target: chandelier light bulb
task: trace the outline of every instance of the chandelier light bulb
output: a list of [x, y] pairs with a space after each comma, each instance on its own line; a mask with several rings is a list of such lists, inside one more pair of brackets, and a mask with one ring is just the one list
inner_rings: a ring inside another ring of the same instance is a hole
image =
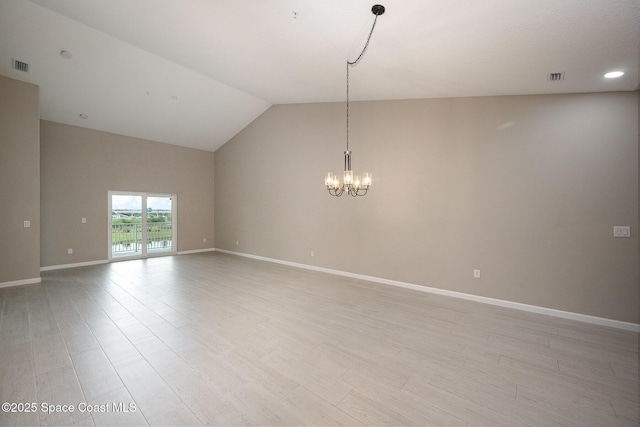
[[349, 170], [345, 170], [347, 171], [344, 171], [344, 183], [347, 184], [347, 185], [352, 183], [353, 181], [353, 171]]

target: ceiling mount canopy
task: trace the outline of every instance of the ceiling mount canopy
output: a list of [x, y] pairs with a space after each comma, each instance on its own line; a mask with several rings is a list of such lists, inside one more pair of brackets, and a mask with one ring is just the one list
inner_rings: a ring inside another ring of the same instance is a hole
[[365, 45], [357, 58], [353, 62], [347, 59], [346, 70], [346, 149], [344, 152], [344, 169], [341, 181], [337, 174], [327, 173], [325, 180], [325, 186], [331, 196], [339, 197], [346, 192], [348, 194], [354, 197], [366, 195], [372, 183], [372, 178], [369, 172], [364, 173], [362, 178], [358, 175], [354, 177], [353, 171], [351, 167], [351, 156], [352, 152], [349, 149], [349, 68], [356, 65], [362, 58], [369, 45], [373, 32], [375, 28], [378, 16], [382, 15], [385, 11], [385, 7], [381, 5], [374, 5], [370, 11], [375, 15], [373, 24]]
[[381, 5], [374, 5], [371, 10], [374, 15], [378, 16], [384, 14], [385, 10], [385, 7]]

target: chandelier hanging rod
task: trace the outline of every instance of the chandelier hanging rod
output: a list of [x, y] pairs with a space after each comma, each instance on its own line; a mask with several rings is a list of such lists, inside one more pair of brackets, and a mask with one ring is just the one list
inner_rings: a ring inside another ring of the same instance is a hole
[[385, 11], [384, 6], [380, 5], [374, 5], [372, 8], [372, 12], [375, 16], [373, 24], [364, 46], [361, 52], [357, 58], [351, 62], [347, 57], [346, 74], [346, 98], [347, 102], [346, 107], [347, 124], [346, 143], [346, 148], [349, 152], [349, 70], [350, 66], [355, 66], [362, 58], [369, 45], [373, 32], [375, 28], [378, 16], [382, 15]]
[[385, 11], [384, 6], [380, 5], [374, 5], [372, 8], [372, 12], [375, 16], [374, 21], [366, 42], [363, 49], [360, 54], [355, 61], [351, 62], [347, 60], [348, 65], [356, 65], [362, 58], [369, 45], [373, 32], [375, 28], [378, 16], [382, 15]]

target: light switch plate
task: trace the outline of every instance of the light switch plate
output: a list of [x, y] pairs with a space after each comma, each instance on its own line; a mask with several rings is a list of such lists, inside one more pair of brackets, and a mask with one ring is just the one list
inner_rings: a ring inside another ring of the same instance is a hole
[[24, 224], [24, 228], [30, 228], [30, 221], [26, 220], [28, 221], [24, 221], [23, 226]]
[[613, 236], [617, 238], [629, 238], [631, 237], [630, 226], [614, 226], [613, 229]]

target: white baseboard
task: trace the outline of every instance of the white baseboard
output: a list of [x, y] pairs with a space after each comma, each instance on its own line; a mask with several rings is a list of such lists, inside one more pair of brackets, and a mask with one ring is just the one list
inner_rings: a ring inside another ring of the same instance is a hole
[[207, 252], [211, 252], [217, 250], [214, 248], [204, 248], [206, 249], [202, 249], [183, 251], [177, 252], [177, 255], [182, 255], [200, 253]]
[[[49, 271], [63, 269], [96, 265], [105, 264], [111, 262], [107, 259], [105, 260], [100, 260], [68, 264], [48, 266], [40, 267], [40, 271]], [[203, 249], [177, 252], [176, 254], [179, 255], [189, 254], [203, 252], [210, 252], [216, 250], [213, 248], [209, 248], [207, 249]], [[160, 254], [160, 256], [173, 255], [175, 254]], [[127, 259], [122, 259], [122, 261], [130, 260], [131, 258]], [[118, 261], [116, 258], [112, 261]], [[138, 259], [144, 259], [142, 258], [135, 258]]]
[[249, 254], [221, 249], [215, 249], [215, 251], [254, 259], [316, 271], [394, 286], [467, 300], [514, 309], [588, 323], [597, 325], [610, 327], [640, 333], [640, 324], [615, 320], [588, 315], [520, 303], [441, 289], [392, 280], [331, 269]]
[[63, 269], [80, 267], [96, 265], [105, 264], [109, 262], [108, 260], [97, 260], [95, 261], [83, 262], [77, 263], [58, 265], [40, 267], [40, 271], [47, 271]]
[[25, 279], [12, 281], [4, 282], [0, 282], [0, 288], [1, 288], [26, 285], [31, 284], [41, 283], [41, 277], [36, 277], [38, 278]]

